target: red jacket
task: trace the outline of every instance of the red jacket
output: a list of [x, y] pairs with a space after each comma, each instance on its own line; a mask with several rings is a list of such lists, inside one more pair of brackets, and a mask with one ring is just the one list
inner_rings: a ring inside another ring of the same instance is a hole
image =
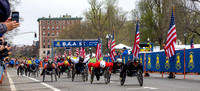
[[[100, 65], [100, 61], [99, 61], [95, 63], [90, 63], [88, 64], [89, 72], [91, 72], [91, 67], [97, 68], [101, 68]], [[104, 67], [108, 68], [109, 66], [109, 71], [111, 71], [113, 67], [113, 63], [111, 62], [107, 63], [109, 62], [106, 62], [106, 66]]]

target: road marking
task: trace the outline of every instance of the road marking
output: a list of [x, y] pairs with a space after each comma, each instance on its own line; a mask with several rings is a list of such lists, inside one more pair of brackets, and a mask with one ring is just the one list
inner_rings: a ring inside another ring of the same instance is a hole
[[131, 90], [138, 89], [146, 89], [157, 90], [159, 88], [149, 87], [142, 87], [140, 88], [127, 88], [127, 90]]
[[10, 85], [11, 91], [17, 91], [12, 79], [7, 71], [7, 75]]
[[110, 83], [115, 83], [112, 81], [110, 81]]
[[24, 76], [34, 81], [39, 82], [41, 82], [39, 83], [55, 91], [62, 91], [54, 87], [40, 81], [36, 79], [30, 77]]

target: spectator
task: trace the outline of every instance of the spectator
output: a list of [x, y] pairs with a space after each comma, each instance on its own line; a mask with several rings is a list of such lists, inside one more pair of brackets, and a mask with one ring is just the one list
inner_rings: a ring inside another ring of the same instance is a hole
[[121, 50], [122, 56], [127, 55], [128, 55], [128, 51], [125, 46], [124, 48], [123, 46], [123, 54]]
[[10, 14], [10, 6], [8, 1], [6, 0], [0, 0], [0, 34], [4, 34], [5, 32], [10, 31], [18, 27], [19, 27], [19, 23], [18, 23], [15, 21], [11, 21], [11, 18], [9, 18]]

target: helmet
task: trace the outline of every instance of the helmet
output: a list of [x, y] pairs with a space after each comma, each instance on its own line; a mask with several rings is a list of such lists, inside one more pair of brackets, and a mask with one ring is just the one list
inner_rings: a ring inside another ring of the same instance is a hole
[[37, 63], [33, 62], [31, 63], [34, 65]]
[[106, 65], [105, 61], [101, 61], [100, 63], [100, 67], [104, 68]]
[[79, 61], [83, 62], [84, 60], [84, 58], [83, 57], [79, 57]]
[[133, 61], [136, 63], [140, 63], [138, 62], [140, 61], [138, 57], [135, 57]]
[[70, 58], [68, 55], [67, 59], [69, 60]]
[[52, 65], [53, 61], [52, 63], [52, 60], [49, 60], [48, 63], [50, 65]]
[[23, 62], [21, 65], [22, 66], [24, 66]]
[[68, 61], [64, 61], [64, 65], [67, 65], [68, 63]]
[[122, 63], [122, 59], [120, 58], [119, 58], [115, 61], [118, 63]]

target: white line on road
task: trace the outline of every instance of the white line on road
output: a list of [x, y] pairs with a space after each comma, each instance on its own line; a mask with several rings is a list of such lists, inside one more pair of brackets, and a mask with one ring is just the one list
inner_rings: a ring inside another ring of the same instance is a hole
[[12, 79], [7, 71], [7, 75], [10, 85], [11, 91], [17, 91]]
[[39, 80], [29, 77], [25, 76], [26, 77], [34, 81], [39, 82], [41, 82], [39, 83], [55, 91], [62, 91], [58, 89], [45, 83], [39, 81]]
[[159, 88], [149, 87], [142, 87], [140, 88], [127, 88], [127, 90], [131, 90], [138, 89], [146, 89], [157, 90]]

